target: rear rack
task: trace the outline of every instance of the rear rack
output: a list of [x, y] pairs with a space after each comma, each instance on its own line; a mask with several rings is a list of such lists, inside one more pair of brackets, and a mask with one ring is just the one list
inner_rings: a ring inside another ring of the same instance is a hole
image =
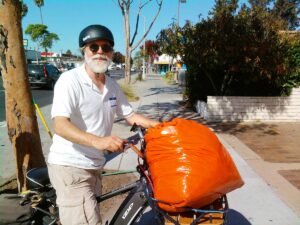
[[164, 216], [165, 220], [165, 225], [198, 225], [203, 224], [218, 225], [222, 225], [226, 223], [226, 215], [228, 208], [228, 204], [227, 200], [226, 195], [225, 195], [220, 198], [216, 200], [212, 203], [200, 209], [190, 209], [189, 211], [180, 213], [167, 213], [160, 210], [159, 210], [162, 215]]

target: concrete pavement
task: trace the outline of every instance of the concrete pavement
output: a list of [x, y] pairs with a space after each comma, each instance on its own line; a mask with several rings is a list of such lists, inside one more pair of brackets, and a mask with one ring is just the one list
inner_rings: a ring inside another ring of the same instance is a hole
[[[245, 183], [243, 187], [228, 194], [229, 205], [230, 209], [228, 215], [228, 225], [296, 225], [300, 224], [300, 212], [290, 206], [289, 202], [284, 201], [279, 194], [267, 181], [256, 173], [256, 172], [242, 156], [241, 151], [247, 151], [252, 155], [252, 151], [232, 135], [217, 134], [220, 140], [228, 150], [233, 158]], [[138, 113], [145, 114], [157, 119], [171, 113], [175, 116], [193, 119], [193, 114], [182, 110], [178, 103], [182, 100], [181, 88], [176, 85], [168, 85], [158, 76], [148, 76], [148, 80], [144, 82], [140, 82], [133, 86], [140, 99], [138, 102], [132, 103]], [[122, 170], [134, 169], [137, 164], [135, 153], [128, 151], [107, 162], [105, 168], [114, 170], [118, 168]], [[113, 130], [116, 134], [125, 137], [129, 135], [127, 126], [121, 125], [116, 125]], [[294, 192], [294, 199], [299, 199], [298, 192]], [[239, 150], [234, 149], [233, 146], [238, 146]], [[234, 139], [234, 142], [229, 140], [229, 138]]]
[[[244, 154], [241, 154], [240, 150], [235, 149], [235, 146], [243, 148], [238, 139], [234, 145], [229, 141], [230, 137], [219, 134], [219, 138], [231, 154], [245, 182], [243, 187], [228, 194], [229, 208], [228, 221], [228, 225], [296, 225], [300, 224], [300, 213], [295, 209], [290, 207], [288, 202], [283, 201], [276, 189], [275, 189], [251, 167]], [[157, 119], [171, 114], [175, 116], [191, 119], [193, 114], [179, 107], [179, 101], [182, 100], [181, 88], [176, 85], [168, 85], [158, 75], [148, 76], [147, 81], [133, 83], [132, 87], [135, 91], [136, 95], [140, 97], [139, 101], [131, 103], [137, 112]], [[0, 134], [1, 142], [6, 146], [1, 146], [0, 160], [1, 162], [1, 173], [0, 186], [4, 180], [13, 175], [14, 162], [12, 156], [9, 152], [9, 142], [5, 139], [6, 131], [6, 127], [0, 127]], [[137, 162], [137, 156], [133, 151], [129, 150], [122, 154], [109, 157], [105, 169], [119, 170], [126, 170], [135, 169]], [[131, 128], [125, 124], [123, 120], [115, 123], [113, 130], [113, 134], [125, 138], [132, 135], [129, 130]], [[38, 118], [41, 137], [43, 143], [44, 153], [46, 157], [51, 141], [39, 119]], [[47, 105], [40, 108], [51, 128], [50, 113], [51, 105]], [[243, 149], [245, 151], [252, 151], [249, 149]]]

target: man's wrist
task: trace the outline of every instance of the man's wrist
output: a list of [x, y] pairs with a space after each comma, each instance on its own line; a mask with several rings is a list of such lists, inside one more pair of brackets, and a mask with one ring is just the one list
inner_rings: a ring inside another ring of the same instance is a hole
[[91, 135], [90, 138], [90, 142], [92, 146], [91, 147], [98, 149], [104, 149], [101, 142], [101, 137], [95, 136], [96, 135]]

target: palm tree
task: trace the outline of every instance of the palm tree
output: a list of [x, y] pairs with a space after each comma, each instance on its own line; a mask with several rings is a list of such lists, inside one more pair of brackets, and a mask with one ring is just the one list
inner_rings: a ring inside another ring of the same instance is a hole
[[45, 6], [44, 5], [44, 0], [34, 0], [35, 4], [39, 7], [41, 19], [41, 23], [43, 24], [43, 20], [41, 7]]

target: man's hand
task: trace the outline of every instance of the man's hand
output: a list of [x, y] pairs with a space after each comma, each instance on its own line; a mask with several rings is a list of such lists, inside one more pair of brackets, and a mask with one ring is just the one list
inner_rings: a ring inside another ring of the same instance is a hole
[[74, 143], [86, 146], [95, 148], [99, 150], [107, 150], [112, 152], [121, 151], [122, 151], [126, 142], [126, 139], [125, 141], [118, 137], [114, 136], [100, 137], [93, 134], [88, 133], [81, 130], [73, 124], [71, 123], [69, 118], [63, 117], [55, 117], [54, 122], [55, 132], [62, 137]]
[[95, 140], [94, 139], [93, 145], [96, 149], [103, 150], [107, 150], [111, 152], [123, 151], [124, 147], [124, 145], [126, 142], [120, 138], [115, 136], [108, 136], [106, 137], [102, 137]]

